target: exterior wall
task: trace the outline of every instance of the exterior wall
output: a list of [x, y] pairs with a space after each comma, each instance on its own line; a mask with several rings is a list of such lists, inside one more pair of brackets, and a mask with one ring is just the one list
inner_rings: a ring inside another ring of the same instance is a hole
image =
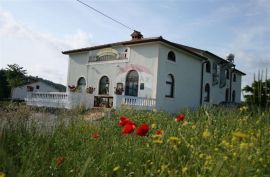
[[[236, 103], [240, 103], [241, 101], [241, 79], [242, 75], [240, 73], [236, 72], [233, 72], [232, 71], [232, 70], [229, 71], [230, 79], [228, 79], [226, 79], [226, 84], [224, 87], [220, 88], [219, 83], [220, 85], [220, 77], [218, 77], [218, 84], [214, 85], [213, 82], [213, 64], [215, 63], [219, 63], [219, 59], [213, 58], [215, 57], [208, 56], [208, 58], [211, 64], [211, 72], [209, 73], [206, 72], [206, 66], [204, 63], [204, 69], [203, 88], [203, 92], [202, 96], [203, 104], [219, 104], [223, 102], [225, 102], [226, 89], [229, 89], [230, 91], [230, 82], [231, 82], [231, 96], [229, 96], [229, 100], [232, 100], [232, 93], [234, 89], [236, 93], [235, 96], [235, 101]], [[210, 98], [209, 102], [205, 102], [204, 99], [204, 98], [206, 94], [204, 88], [207, 83], [209, 83], [210, 87]], [[231, 77], [232, 77], [234, 73], [236, 74], [236, 82], [230, 81]], [[218, 73], [218, 76], [220, 76], [220, 73]], [[231, 72], [233, 73], [232, 74], [231, 76]]]
[[[28, 93], [31, 93], [27, 91], [27, 86], [29, 86], [33, 87], [33, 92], [58, 92], [57, 88], [56, 90], [55, 88], [43, 83], [44, 82], [34, 82], [36, 83], [29, 84], [14, 88], [13, 90], [12, 88], [12, 99], [20, 100], [24, 100], [27, 96]], [[39, 86], [39, 89], [36, 89], [36, 86]]]
[[[70, 62], [68, 76], [68, 85], [77, 85], [77, 82], [80, 77], [84, 77], [86, 80], [86, 86], [89, 87], [90, 86], [96, 88], [93, 94], [98, 96], [99, 86], [99, 82], [102, 76], [107, 76], [109, 79], [109, 95], [112, 96], [114, 95], [114, 91], [117, 83], [123, 83], [125, 89], [126, 76], [130, 70], [136, 70], [139, 75], [139, 82], [138, 97], [144, 97], [155, 98], [156, 94], [157, 63], [158, 51], [158, 44], [150, 43], [137, 45], [127, 46], [122, 46], [114, 47], [114, 49], [118, 51], [122, 51], [128, 49], [127, 55], [127, 59], [121, 60], [106, 61], [92, 62], [88, 62], [89, 58], [96, 55], [101, 50], [95, 50], [83, 53], [70, 54], [69, 58]], [[144, 89], [140, 90], [140, 83], [144, 83]]]
[[[196, 107], [200, 105], [201, 76], [201, 59], [197, 58], [175, 48], [163, 44], [159, 44], [159, 60], [158, 71], [157, 94], [157, 109], [160, 110], [169, 112], [174, 113], [178, 112], [185, 108], [189, 108]], [[166, 80], [168, 74], [173, 74], [175, 81], [174, 94], [174, 98], [169, 98], [165, 96], [166, 94], [164, 87], [166, 87]], [[175, 52], [176, 62], [169, 61], [167, 58], [169, 51]]]

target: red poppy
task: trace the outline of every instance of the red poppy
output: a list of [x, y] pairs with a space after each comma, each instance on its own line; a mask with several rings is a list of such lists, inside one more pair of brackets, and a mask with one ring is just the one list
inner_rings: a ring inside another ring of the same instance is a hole
[[184, 114], [180, 114], [176, 117], [175, 121], [176, 119], [177, 122], [182, 121], [185, 119], [185, 115]]
[[128, 123], [134, 123], [126, 117], [125, 116], [121, 116], [119, 121], [118, 124], [120, 126], [124, 126]]
[[150, 128], [149, 128], [148, 124], [143, 124], [136, 130], [136, 134], [140, 136], [146, 136]]
[[157, 135], [161, 135], [165, 132], [162, 130], [158, 130], [154, 133]]
[[122, 133], [126, 135], [132, 133], [135, 129], [136, 127], [134, 123], [132, 122], [128, 122], [130, 123], [125, 124], [124, 129], [123, 127]]
[[94, 133], [93, 135], [92, 133], [92, 138], [95, 139], [99, 138], [100, 135], [98, 133]]
[[65, 157], [64, 156], [60, 156], [56, 158], [56, 166], [58, 167], [65, 161]]

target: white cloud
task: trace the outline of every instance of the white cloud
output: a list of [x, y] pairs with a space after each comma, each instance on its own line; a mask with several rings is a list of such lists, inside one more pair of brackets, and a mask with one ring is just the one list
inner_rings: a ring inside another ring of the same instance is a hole
[[30, 75], [38, 76], [47, 79], [64, 84], [66, 83], [67, 73], [68, 56], [62, 54], [61, 51], [65, 50], [89, 46], [93, 43], [90, 42], [92, 35], [88, 33], [82, 31], [78, 29], [74, 34], [64, 35], [63, 38], [56, 37], [48, 33], [40, 32], [29, 29], [26, 25], [22, 24], [15, 19], [9, 12], [1, 10], [0, 13], [0, 68], [5, 68], [9, 64], [17, 63], [18, 64], [26, 69]]

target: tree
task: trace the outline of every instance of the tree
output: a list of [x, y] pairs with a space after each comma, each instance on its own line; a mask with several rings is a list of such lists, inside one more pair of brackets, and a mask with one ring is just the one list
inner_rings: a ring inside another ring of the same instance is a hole
[[0, 99], [6, 99], [10, 97], [10, 89], [7, 79], [6, 74], [6, 70], [2, 69], [0, 71]]
[[27, 72], [23, 68], [16, 64], [11, 64], [13, 65], [8, 65], [8, 68], [6, 68], [6, 76], [9, 86], [12, 88], [19, 86], [25, 83], [26, 83], [26, 76], [25, 76]]
[[270, 96], [270, 80], [264, 80], [266, 81], [259, 80], [258, 81], [254, 81], [251, 86], [247, 85], [243, 88], [243, 90], [246, 94], [247, 93], [244, 97], [247, 103], [251, 105], [254, 105], [266, 108], [265, 107], [269, 106]]

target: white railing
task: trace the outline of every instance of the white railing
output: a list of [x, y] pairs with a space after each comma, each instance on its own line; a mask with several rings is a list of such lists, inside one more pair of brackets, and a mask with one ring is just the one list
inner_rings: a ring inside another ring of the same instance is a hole
[[155, 107], [156, 109], [156, 99], [151, 98], [139, 97], [129, 96], [119, 95], [115, 95], [113, 105], [114, 103], [114, 108], [118, 108], [122, 105], [127, 105], [131, 107], [136, 109], [140, 109], [153, 110]]
[[28, 94], [26, 99], [25, 100], [27, 105], [42, 107], [47, 107], [64, 108], [71, 109], [78, 106], [83, 106], [87, 108], [92, 108], [94, 99], [93, 99], [92, 95], [84, 93], [76, 93], [68, 92], [64, 93], [60, 92], [33, 92]]

